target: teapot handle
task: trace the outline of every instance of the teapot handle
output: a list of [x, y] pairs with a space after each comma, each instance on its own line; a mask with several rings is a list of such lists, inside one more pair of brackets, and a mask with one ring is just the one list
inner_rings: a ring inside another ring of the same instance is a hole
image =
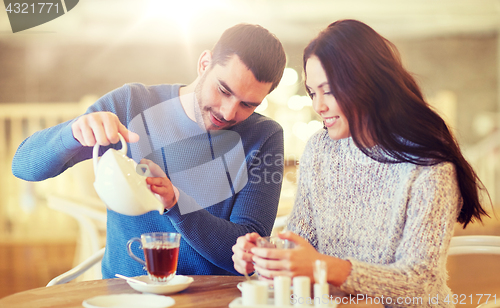
[[148, 165], [146, 164], [138, 164], [136, 167], [136, 172], [140, 175], [147, 177], [151, 177], [153, 176]]
[[[97, 174], [97, 169], [99, 150], [99, 145], [100, 144], [96, 143], [93, 148], [93, 157], [92, 155], [93, 160], [94, 174]], [[119, 150], [122, 154], [126, 155], [127, 153], [127, 148], [128, 150], [127, 144], [124, 139], [122, 135], [119, 133], [118, 133], [122, 146], [123, 147]]]

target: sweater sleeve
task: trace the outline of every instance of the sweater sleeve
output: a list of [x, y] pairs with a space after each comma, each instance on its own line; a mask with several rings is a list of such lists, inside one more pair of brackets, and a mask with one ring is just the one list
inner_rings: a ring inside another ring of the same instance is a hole
[[391, 297], [394, 302], [398, 298], [414, 297], [422, 299], [424, 307], [428, 302], [426, 298], [438, 295], [440, 299], [444, 298], [449, 294], [436, 294], [439, 285], [445, 284], [447, 277], [445, 268], [447, 253], [452, 235], [454, 225], [461, 207], [461, 200], [454, 167], [451, 163], [442, 163], [435, 166], [420, 168], [420, 173], [416, 175], [411, 191], [406, 213], [406, 223], [403, 231], [403, 237], [397, 249], [394, 262], [386, 265], [371, 264], [358, 261], [353, 258], [348, 259], [352, 265], [352, 271], [341, 287], [343, 291], [353, 294], [363, 294], [375, 297]]
[[312, 152], [312, 142], [313, 138], [311, 138], [308, 143], [304, 152], [299, 162], [299, 175], [297, 187], [297, 195], [295, 199], [294, 206], [287, 222], [287, 230], [292, 231], [308, 241], [312, 246], [318, 249], [318, 243], [317, 234], [314, 223], [311, 223], [314, 219], [312, 208], [311, 195], [310, 191], [312, 168], [313, 164], [312, 161], [313, 157]]
[[283, 158], [283, 133], [281, 129], [269, 137], [264, 143], [260, 150], [256, 152], [253, 162], [261, 162], [250, 164], [248, 171], [248, 181], [244, 188], [233, 196], [234, 200], [233, 206], [229, 220], [215, 216], [199, 206], [193, 198], [180, 191], [180, 201], [183, 205], [187, 202], [200, 209], [187, 214], [181, 215], [178, 203], [164, 215], [169, 218], [176, 229], [188, 243], [192, 247], [201, 255], [215, 265], [233, 273], [238, 274], [235, 270], [232, 259], [232, 248], [238, 237], [250, 232], [256, 232], [263, 236], [270, 235], [277, 211], [281, 186], [281, 180], [283, 176], [283, 163], [265, 163], [267, 157]]
[[[37, 132], [24, 140], [17, 149], [12, 162], [12, 171], [15, 176], [24, 180], [31, 181], [41, 181], [59, 175], [68, 168], [83, 160], [92, 158], [92, 147], [83, 147], [73, 136], [72, 130], [71, 126], [76, 119], [71, 120]], [[129, 88], [125, 86], [106, 94], [95, 103], [89, 107], [85, 114], [100, 111], [109, 111], [116, 114], [120, 112], [118, 106], [129, 100]], [[124, 118], [118, 114], [123, 124]], [[105, 151], [106, 147], [102, 147], [101, 153]]]

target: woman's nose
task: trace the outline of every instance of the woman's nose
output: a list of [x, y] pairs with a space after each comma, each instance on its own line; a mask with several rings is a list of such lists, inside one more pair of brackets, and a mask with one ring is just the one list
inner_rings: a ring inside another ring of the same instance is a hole
[[322, 96], [318, 95], [315, 96], [313, 100], [313, 109], [314, 109], [316, 113], [320, 114], [323, 112], [327, 111], [328, 109], [327, 105], [325, 104]]

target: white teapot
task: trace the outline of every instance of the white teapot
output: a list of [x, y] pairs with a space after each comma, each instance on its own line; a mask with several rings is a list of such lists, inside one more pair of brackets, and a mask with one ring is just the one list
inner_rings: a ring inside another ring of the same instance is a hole
[[164, 206], [155, 196], [146, 183], [146, 177], [151, 175], [148, 165], [142, 164], [138, 164], [127, 156], [127, 144], [121, 134], [119, 135], [122, 146], [121, 150], [110, 149], [105, 152], [99, 160], [98, 156], [99, 146], [97, 143], [93, 149], [93, 161], [95, 176], [94, 187], [98, 195], [107, 206], [107, 207], [116, 212], [126, 215], [132, 216], [141, 215], [151, 211], [156, 210], [162, 215], [164, 211]]

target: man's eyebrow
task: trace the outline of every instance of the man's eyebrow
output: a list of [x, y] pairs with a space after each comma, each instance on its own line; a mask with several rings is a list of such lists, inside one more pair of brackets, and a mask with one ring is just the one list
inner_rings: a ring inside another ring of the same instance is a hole
[[233, 95], [234, 95], [234, 93], [231, 89], [224, 81], [220, 80], [219, 79], [219, 84], [220, 82], [221, 86], [225, 88], [225, 90]]
[[[219, 82], [224, 89], [231, 94], [234, 95], [234, 93], [231, 89], [224, 81], [220, 80], [219, 81]], [[251, 102], [241, 101], [241, 102], [254, 107], [258, 107], [261, 103], [262, 102]]]

